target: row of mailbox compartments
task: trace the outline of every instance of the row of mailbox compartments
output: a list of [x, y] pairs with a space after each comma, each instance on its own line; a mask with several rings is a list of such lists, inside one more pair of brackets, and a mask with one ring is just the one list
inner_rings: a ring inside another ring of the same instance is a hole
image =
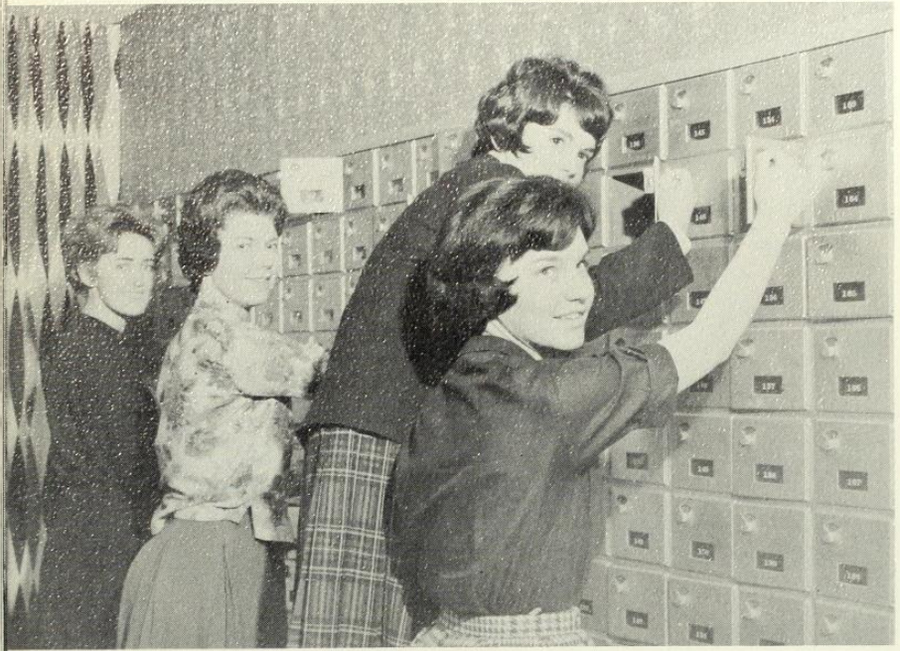
[[[810, 319], [820, 321], [888, 317], [893, 314], [893, 225], [860, 225], [792, 234], [785, 242], [754, 317], [755, 321]], [[699, 312], [712, 289], [737, 251], [743, 238], [718, 238], [694, 242], [687, 256], [694, 277], [692, 282], [678, 292], [660, 309], [669, 322], [675, 324], [691, 322]], [[589, 263], [601, 259], [607, 252], [600, 250], [591, 253]]]
[[655, 156], [671, 159], [690, 157], [740, 146], [747, 135], [758, 135], [778, 139], [822, 134], [890, 121], [892, 117], [890, 32], [737, 68], [614, 95], [611, 99], [614, 117], [599, 158], [591, 165], [609, 168], [650, 160]]
[[[819, 231], [794, 233], [785, 242], [754, 319], [758, 321], [807, 319], [822, 320], [872, 318], [892, 316], [893, 225], [859, 225]], [[284, 260], [284, 285], [288, 290], [287, 301], [303, 301], [302, 288], [311, 282], [315, 285], [315, 294], [326, 303], [338, 300], [336, 296], [323, 297], [330, 287], [337, 287], [342, 268], [347, 267], [348, 282], [344, 286], [342, 297], [348, 300], [363, 264], [345, 264], [346, 260], [366, 260], [371, 246], [349, 239], [337, 239], [329, 245], [315, 248], [312, 256], [283, 244]], [[687, 323], [692, 321], [739, 246], [742, 239], [722, 237], [695, 242], [687, 256], [695, 279], [676, 294], [661, 310], [670, 323]], [[285, 325], [286, 330], [308, 329], [309, 314], [300, 314], [301, 320]], [[589, 263], [595, 264], [612, 249], [593, 248], [589, 254]], [[304, 265], [302, 274], [295, 274], [303, 257], [316, 261], [311, 268], [317, 273], [309, 274], [310, 268]], [[312, 329], [329, 330], [330, 326], [324, 323]], [[271, 300], [277, 303], [278, 293]]]
[[[727, 151], [653, 165], [639, 165], [611, 170], [596, 170], [588, 172], [581, 186], [599, 217], [599, 226], [588, 243], [592, 246], [619, 246], [630, 243], [637, 234], [657, 217], [655, 194], [658, 174], [671, 167], [689, 170], [694, 183], [695, 204], [686, 230], [691, 240], [745, 232], [755, 213], [752, 204], [748, 209], [747, 162], [766, 143], [756, 142], [747, 150]], [[824, 185], [810, 200], [793, 224], [796, 228], [889, 220], [893, 213], [892, 185], [892, 130], [882, 125], [817, 138], [792, 141], [790, 145], [808, 168], [823, 171]]]
[[[867, 413], [893, 413], [891, 364], [892, 346], [892, 323], [890, 319], [865, 320], [818, 323], [802, 322], [772, 322], [751, 324], [740, 339], [729, 359], [682, 393], [678, 400], [681, 406], [689, 408], [726, 408], [761, 411], [805, 411]], [[346, 304], [359, 278], [359, 271], [350, 273], [286, 278], [278, 283], [269, 301], [254, 310], [255, 321], [262, 327], [286, 333], [333, 333], [337, 330]], [[661, 328], [646, 334], [649, 339], [661, 337]]]
[[[888, 319], [820, 323], [798, 322], [752, 323], [742, 335], [728, 360], [681, 393], [678, 399], [680, 406], [691, 409], [726, 408], [741, 411], [814, 411], [829, 413], [893, 413], [892, 339], [892, 321]], [[658, 330], [650, 334], [655, 337], [661, 336]]]
[[738, 585], [727, 581], [701, 580], [669, 571], [641, 567], [637, 564], [598, 558], [592, 562], [589, 577], [581, 599], [582, 625], [600, 642], [653, 645], [689, 646], [693, 645], [724, 646], [892, 644], [893, 640], [893, 614], [891, 610], [823, 597], [816, 597], [775, 589]]
[[656, 487], [615, 482], [608, 486], [604, 551], [609, 557], [637, 561], [736, 580], [742, 583], [803, 591], [814, 590], [818, 595], [884, 605], [893, 604], [893, 518], [890, 514], [796, 504], [777, 504], [766, 501], [733, 500], [721, 497], [683, 494]]
[[[827, 159], [831, 169], [829, 181], [799, 217], [795, 226], [818, 226], [888, 220], [893, 213], [890, 156], [890, 130], [877, 127], [807, 143], [808, 156]], [[400, 203], [387, 206], [365, 208], [332, 215], [324, 214], [293, 220], [286, 225], [281, 241], [284, 275], [323, 273], [360, 268], [365, 265], [374, 248], [406, 206]], [[598, 226], [588, 243], [592, 247], [619, 247], [627, 244], [655, 219], [654, 181], [652, 168], [639, 167], [615, 173], [593, 172], [588, 174], [581, 188], [591, 201], [599, 218]], [[743, 232], [747, 229], [742, 152], [727, 152], [677, 162], [678, 166], [689, 169], [694, 179], [696, 202], [686, 233], [692, 240]]]
[[894, 476], [893, 428], [890, 418], [806, 417], [791, 415], [701, 412], [677, 412], [664, 428], [632, 430], [604, 453], [604, 474], [610, 478], [741, 497], [813, 502], [817, 504], [889, 510], [893, 508]]
[[280, 162], [277, 181], [289, 211], [293, 213], [331, 213], [360, 208], [405, 203], [430, 185], [441, 175], [469, 156], [475, 139], [474, 130], [462, 128], [451, 128], [427, 136], [335, 157], [284, 158]]
[[[808, 52], [613, 96], [614, 119], [594, 166], [608, 168], [650, 161], [656, 156], [666, 159], [686, 158], [735, 148], [750, 134], [779, 139], [816, 135], [890, 121], [891, 117], [889, 55], [889, 34], [881, 34]], [[332, 158], [283, 158], [278, 175], [283, 195], [291, 212], [338, 212], [349, 209], [406, 202], [466, 156], [474, 139], [471, 129], [449, 129], [438, 134]]]

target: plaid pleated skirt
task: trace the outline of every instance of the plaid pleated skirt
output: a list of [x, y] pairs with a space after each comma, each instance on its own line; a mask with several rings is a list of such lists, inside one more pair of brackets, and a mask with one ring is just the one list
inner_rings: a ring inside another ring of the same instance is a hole
[[322, 428], [312, 434], [307, 445], [304, 467], [295, 599], [288, 625], [288, 646], [323, 647], [400, 646], [409, 642], [411, 623], [404, 603], [403, 590], [392, 570], [387, 551], [387, 535], [390, 513], [387, 501], [400, 444], [344, 428]]
[[557, 613], [544, 613], [508, 616], [461, 617], [449, 611], [442, 611], [435, 623], [421, 631], [412, 642], [412, 646], [433, 647], [476, 647], [519, 646], [523, 647], [542, 646], [591, 646], [593, 642], [589, 634], [581, 628], [580, 610], [576, 607], [569, 610]]

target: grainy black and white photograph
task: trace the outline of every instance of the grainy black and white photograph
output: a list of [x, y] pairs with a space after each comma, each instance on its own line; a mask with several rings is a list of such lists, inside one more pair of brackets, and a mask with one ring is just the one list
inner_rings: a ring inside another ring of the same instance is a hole
[[9, 649], [880, 645], [895, 644], [894, 389], [893, 2], [336, 2], [106, 2], [6, 0], [2, 22], [3, 186], [3, 645]]

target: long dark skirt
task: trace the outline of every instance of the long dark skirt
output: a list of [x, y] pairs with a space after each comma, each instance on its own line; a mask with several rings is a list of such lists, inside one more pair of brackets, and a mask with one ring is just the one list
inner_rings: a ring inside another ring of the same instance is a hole
[[100, 490], [82, 491], [72, 488], [64, 497], [55, 501], [52, 515], [47, 522], [47, 540], [43, 555], [38, 593], [35, 602], [35, 636], [32, 643], [36, 648], [101, 649], [114, 648], [116, 641], [116, 627], [121, 593], [129, 566], [149, 535], [139, 535], [132, 530], [127, 504]]
[[122, 596], [118, 632], [118, 646], [128, 648], [162, 648], [285, 647], [286, 640], [285, 580], [282, 545], [262, 542], [254, 539], [249, 516], [239, 525], [227, 521], [203, 522], [174, 519], [142, 548], [129, 570]]

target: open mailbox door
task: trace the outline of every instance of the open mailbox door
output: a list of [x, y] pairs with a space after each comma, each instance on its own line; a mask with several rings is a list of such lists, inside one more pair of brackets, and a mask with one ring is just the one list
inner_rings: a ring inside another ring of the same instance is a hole
[[[745, 148], [745, 181], [742, 188], [740, 230], [745, 232], [754, 221], [756, 206], [753, 193], [756, 171], [756, 158], [758, 153], [764, 150], [786, 152], [793, 156], [804, 165], [815, 165], [816, 161], [810, 159], [807, 155], [807, 149], [802, 141], [796, 140], [789, 141], [783, 140], [778, 140], [753, 135], [746, 137]], [[792, 223], [792, 228], [801, 228], [809, 222], [810, 207], [806, 206]]]
[[642, 234], [644, 230], [656, 221], [656, 209], [655, 194], [661, 166], [660, 159], [655, 157], [651, 165], [641, 166], [614, 170], [605, 177], [605, 190], [602, 194], [603, 200], [602, 239], [606, 247], [618, 248], [629, 244]]

